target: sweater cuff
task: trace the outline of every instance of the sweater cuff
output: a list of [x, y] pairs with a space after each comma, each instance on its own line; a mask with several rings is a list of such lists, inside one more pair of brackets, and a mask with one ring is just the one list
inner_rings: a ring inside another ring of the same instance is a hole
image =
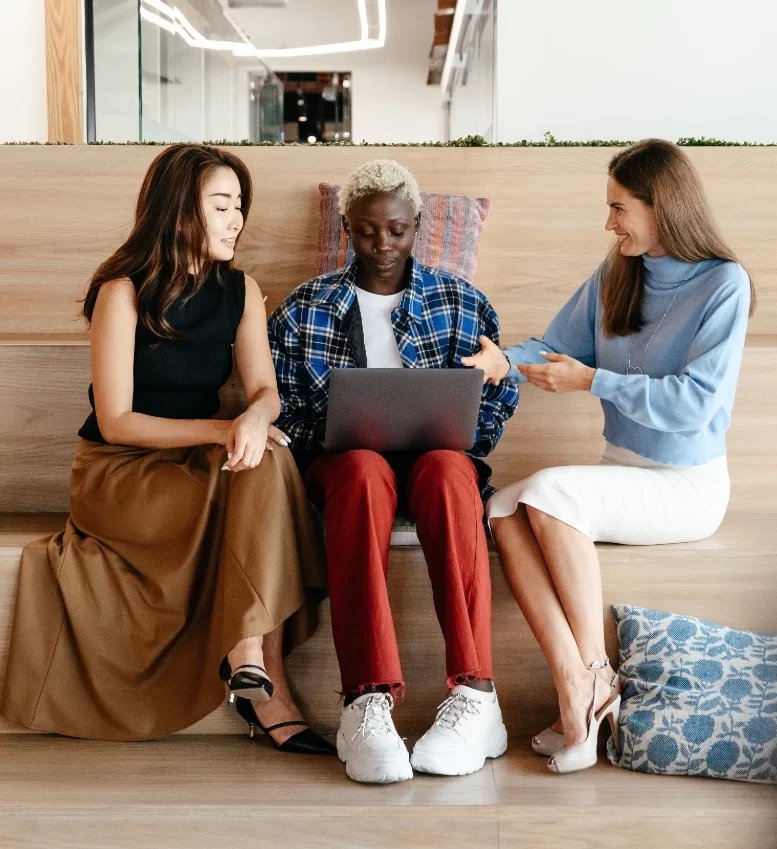
[[604, 400], [610, 400], [617, 394], [622, 375], [597, 367], [592, 383], [590, 394]]
[[503, 383], [515, 384], [527, 382], [527, 378], [518, 371], [515, 367], [516, 363], [524, 364], [519, 360], [514, 360], [510, 353], [510, 348], [501, 349], [510, 365], [510, 370], [501, 381]]

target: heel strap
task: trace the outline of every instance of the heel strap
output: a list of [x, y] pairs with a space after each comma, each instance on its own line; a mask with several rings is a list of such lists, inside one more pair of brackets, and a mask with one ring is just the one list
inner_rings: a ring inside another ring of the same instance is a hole
[[266, 671], [262, 666], [251, 664], [245, 664], [235, 668], [234, 670], [231, 670], [231, 677], [233, 677], [238, 671], [246, 669], [257, 669], [261, 671], [264, 675], [268, 675]]
[[271, 726], [260, 726], [265, 733], [268, 733], [274, 730], [285, 727], [294, 726], [304, 726], [308, 727], [308, 723], [304, 721], [286, 721], [275, 724]]

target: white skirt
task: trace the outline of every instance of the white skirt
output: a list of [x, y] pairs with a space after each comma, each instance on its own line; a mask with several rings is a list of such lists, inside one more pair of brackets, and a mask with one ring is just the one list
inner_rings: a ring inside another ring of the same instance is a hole
[[570, 525], [595, 541], [634, 545], [647, 545], [695, 541], [709, 536], [717, 530], [725, 514], [729, 499], [730, 483], [725, 455], [700, 466], [674, 466], [659, 463], [607, 442], [600, 464], [554, 467], [544, 469], [525, 479], [500, 490], [491, 497], [486, 508], [489, 521], [512, 515], [520, 503], [529, 505]]

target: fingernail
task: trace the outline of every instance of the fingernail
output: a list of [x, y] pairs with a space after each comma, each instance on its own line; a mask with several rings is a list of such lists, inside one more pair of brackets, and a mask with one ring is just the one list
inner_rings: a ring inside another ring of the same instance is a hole
[[225, 470], [228, 471], [230, 470], [228, 466], [226, 465], [225, 465], [221, 467], [221, 470]]
[[281, 442], [284, 446], [288, 446], [290, 445], [290, 441], [287, 439], [282, 439]]
[[228, 452], [227, 457], [228, 455], [228, 459], [231, 459], [232, 455], [233, 454]]

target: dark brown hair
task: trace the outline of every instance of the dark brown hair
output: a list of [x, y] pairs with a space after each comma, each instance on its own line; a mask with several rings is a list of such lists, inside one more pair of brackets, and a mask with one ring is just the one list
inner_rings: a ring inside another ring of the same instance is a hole
[[[242, 215], [247, 220], [252, 198], [251, 175], [242, 160], [227, 151], [208, 145], [182, 143], [168, 147], [154, 159], [145, 176], [138, 198], [133, 229], [128, 238], [117, 251], [100, 265], [91, 279], [83, 304], [82, 315], [90, 322], [100, 288], [104, 283], [133, 275], [141, 277], [137, 289], [138, 321], [160, 338], [174, 338], [178, 336], [165, 317], [166, 310], [180, 297], [189, 298], [201, 288], [214, 263], [209, 259], [207, 230], [200, 200], [202, 184], [217, 168], [226, 167], [234, 171], [240, 183]], [[233, 262], [218, 261], [217, 278], [222, 285]], [[191, 265], [196, 269], [193, 285], [187, 274]]]
[[[638, 199], [655, 209], [660, 243], [668, 255], [683, 262], [694, 263], [715, 258], [737, 262], [737, 258], [720, 233], [705, 196], [699, 175], [684, 152], [675, 144], [659, 139], [646, 139], [616, 154], [609, 163], [608, 172], [611, 177]], [[643, 262], [640, 256], [622, 256], [617, 242], [612, 248], [605, 264], [602, 283], [603, 329], [607, 336], [624, 336], [637, 332], [642, 326]], [[755, 308], [755, 290], [751, 280], [751, 316]]]

